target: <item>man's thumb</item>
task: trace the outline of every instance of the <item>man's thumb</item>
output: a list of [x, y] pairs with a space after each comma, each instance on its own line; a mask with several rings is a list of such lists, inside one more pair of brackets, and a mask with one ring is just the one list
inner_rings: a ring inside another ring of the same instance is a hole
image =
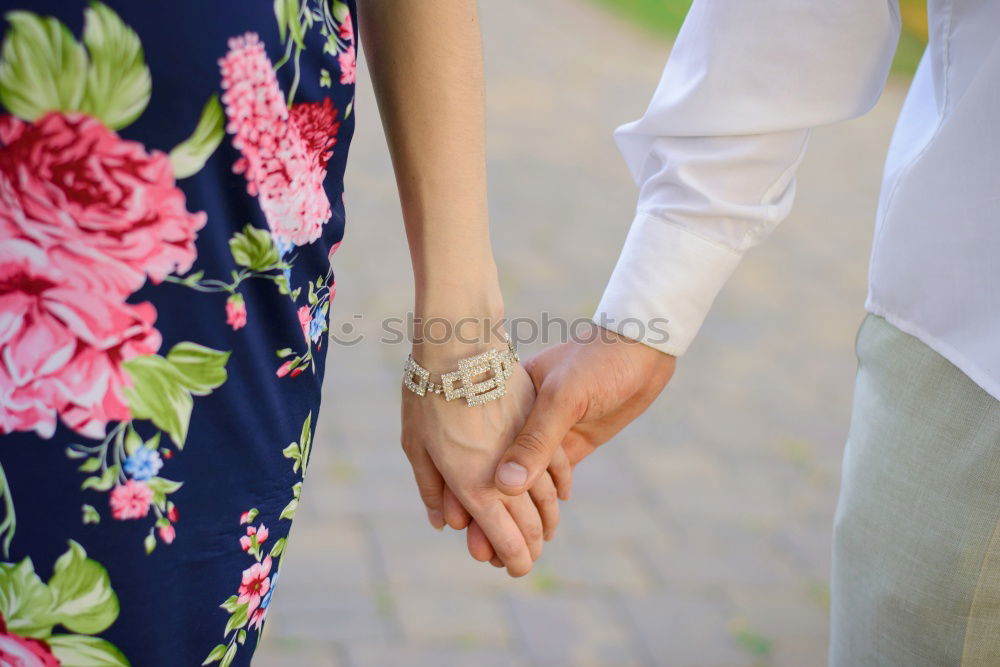
[[496, 486], [502, 492], [509, 495], [518, 495], [528, 490], [548, 467], [556, 450], [561, 444], [565, 436], [576, 423], [580, 416], [572, 403], [563, 399], [556, 390], [557, 385], [543, 385], [524, 425], [500, 460], [495, 475]]

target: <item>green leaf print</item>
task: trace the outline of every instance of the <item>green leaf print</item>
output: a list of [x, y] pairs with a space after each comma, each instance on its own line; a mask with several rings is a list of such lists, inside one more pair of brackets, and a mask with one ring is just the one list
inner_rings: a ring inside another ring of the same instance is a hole
[[304, 41], [305, 30], [300, 16], [301, 8], [299, 0], [286, 0], [286, 7], [285, 11], [287, 16], [288, 26], [290, 35], [297, 48], [301, 50], [305, 48]]
[[159, 491], [166, 495], [173, 493], [180, 489], [184, 484], [181, 482], [175, 481], [160, 477], [153, 477], [145, 481], [148, 487], [154, 491]]
[[73, 112], [81, 111], [98, 119], [111, 129], [118, 130], [133, 122], [145, 109], [151, 94], [151, 79], [138, 36], [107, 6], [94, 0], [84, 12], [85, 20], [82, 45], [64, 24], [53, 17], [43, 17], [27, 11], [8, 11], [6, 18], [10, 25], [0, 55], [0, 101], [12, 114], [32, 122], [49, 111]]
[[227, 623], [224, 633], [224, 635], [228, 635], [231, 631], [244, 625], [245, 625], [248, 620], [248, 603], [244, 603], [238, 605], [231, 615]]
[[102, 461], [101, 457], [94, 457], [83, 460], [85, 461], [78, 467], [78, 471], [83, 472], [95, 472], [100, 469]]
[[[70, 540], [69, 550], [56, 561], [53, 575], [46, 585], [35, 573], [31, 558], [26, 558], [18, 563], [0, 563], [0, 610], [9, 632], [19, 636], [44, 640], [62, 667], [128, 666], [129, 662], [118, 648], [105, 640], [87, 635], [104, 631], [116, 620], [119, 612], [118, 599], [111, 587], [107, 570], [100, 564], [87, 556], [82, 546]], [[57, 623], [78, 634], [51, 634]]]
[[276, 558], [281, 556], [284, 551], [287, 544], [287, 538], [282, 537], [277, 539], [271, 549], [269, 554], [272, 558]]
[[175, 345], [168, 353], [166, 358], [180, 374], [183, 384], [192, 394], [201, 396], [209, 394], [224, 383], [228, 377], [225, 369], [230, 353], [216, 350], [191, 342], [182, 342]]
[[202, 664], [203, 665], [207, 665], [213, 662], [219, 661], [226, 654], [227, 648], [227, 644], [218, 644], [211, 651]]
[[87, 504], [83, 504], [81, 508], [82, 514], [82, 522], [85, 524], [96, 524], [100, 523], [100, 515], [96, 509], [91, 505]]
[[172, 441], [181, 449], [186, 439], [193, 402], [190, 392], [186, 388], [177, 369], [163, 357], [156, 355], [145, 355], [132, 358], [121, 365], [133, 381], [133, 386], [124, 388], [125, 397], [134, 419], [149, 419], [159, 428], [169, 434]]
[[280, 257], [270, 233], [266, 230], [247, 224], [242, 231], [235, 233], [229, 242], [231, 252], [235, 262], [254, 271], [266, 271], [276, 268], [280, 263]]
[[305, 474], [305, 469], [310, 459], [312, 439], [311, 423], [312, 419], [312, 413], [310, 411], [303, 423], [300, 435], [301, 467], [302, 465], [303, 475]]
[[141, 438], [135, 430], [130, 422], [127, 427], [124, 439], [124, 447], [126, 455], [130, 456], [136, 452], [144, 444]]
[[169, 156], [173, 169], [175, 178], [182, 179], [193, 175], [201, 170], [207, 160], [214, 152], [224, 137], [224, 128], [225, 122], [224, 113], [217, 95], [213, 95], [204, 106], [199, 121], [192, 135], [171, 150]]
[[229, 667], [234, 659], [237, 649], [237, 644], [232, 642], [229, 646], [220, 662], [220, 667]]
[[282, 452], [283, 456], [293, 460], [293, 472], [297, 472], [301, 464], [301, 452], [298, 443], [294, 442], [283, 449]]
[[[119, 472], [119, 466], [116, 464], [106, 468], [100, 476], [89, 477], [84, 480], [81, 486], [81, 490], [92, 489], [99, 491], [107, 491], [113, 486]], [[100, 459], [92, 459], [98, 461], [98, 468], [100, 465]]]
[[13, 114], [25, 120], [33, 121], [48, 111], [70, 111], [79, 109], [85, 90], [87, 63], [85, 51], [64, 24], [52, 17], [42, 17], [28, 11], [12, 11], [4, 15], [11, 27], [6, 33], [0, 57], [0, 102]]
[[109, 576], [106, 569], [94, 560], [87, 558], [84, 549], [76, 542], [70, 540], [70, 549], [56, 561], [53, 575], [48, 584], [54, 596], [53, 615], [57, 622], [75, 633], [94, 634], [105, 630], [117, 618], [119, 610], [118, 598], [111, 589]]
[[20, 636], [38, 638], [46, 637], [51, 631], [55, 623], [52, 614], [54, 598], [52, 593], [36, 574], [30, 558], [26, 558], [17, 564], [9, 563], [0, 563], [0, 610], [9, 631]]
[[151, 553], [156, 547], [157, 542], [152, 530], [151, 528], [149, 534], [145, 537], [143, 542], [144, 550], [147, 555]]
[[141, 43], [135, 32], [122, 22], [116, 13], [100, 2], [92, 1], [90, 7], [85, 10], [85, 23], [83, 39], [90, 56], [90, 65], [87, 72], [85, 93], [80, 109], [99, 119], [110, 128], [119, 129], [128, 125], [141, 115], [148, 103], [151, 93], [151, 78], [149, 70], [145, 63]]
[[223, 604], [219, 606], [230, 613], [235, 612], [240, 603], [238, 601], [238, 595], [231, 595]]
[[274, 0], [273, 5], [273, 9], [279, 32], [279, 38], [282, 43], [284, 43], [287, 29], [288, 19], [288, 4], [287, 0]]
[[45, 640], [62, 667], [110, 667], [127, 666], [131, 664], [121, 651], [108, 641], [95, 637], [80, 635], [54, 635]]
[[348, 5], [340, 0], [333, 0], [332, 5], [332, 12], [335, 19], [338, 23], [342, 23], [347, 17], [349, 13], [349, 9]]
[[123, 367], [133, 381], [133, 385], [124, 389], [125, 397], [134, 419], [150, 419], [158, 428], [167, 433], [178, 448], [183, 448], [189, 425], [193, 402], [192, 395], [206, 395], [225, 382], [227, 375], [225, 367], [230, 354], [188, 342], [183, 342], [174, 346], [166, 357], [155, 355], [146, 355], [135, 357], [122, 363]]
[[279, 519], [293, 519], [300, 503], [298, 498], [292, 498], [283, 509], [279, 516]]

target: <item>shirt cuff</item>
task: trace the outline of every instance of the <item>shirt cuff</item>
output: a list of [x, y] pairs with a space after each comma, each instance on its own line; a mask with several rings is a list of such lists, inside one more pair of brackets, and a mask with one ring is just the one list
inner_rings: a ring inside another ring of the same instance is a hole
[[643, 343], [670, 355], [679, 356], [684, 353], [698, 332], [716, 296], [741, 260], [743, 254], [702, 238], [671, 222], [640, 212], [633, 221], [621, 254], [593, 319], [595, 324]]

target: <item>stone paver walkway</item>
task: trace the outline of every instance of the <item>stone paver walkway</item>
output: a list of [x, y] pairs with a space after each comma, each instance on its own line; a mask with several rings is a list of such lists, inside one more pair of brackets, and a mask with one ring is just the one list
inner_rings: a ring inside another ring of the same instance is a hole
[[[822, 665], [827, 639], [830, 529], [855, 367], [852, 344], [862, 313], [867, 260], [882, 159], [905, 83], [892, 82], [881, 104], [864, 119], [817, 132], [801, 175], [797, 208], [768, 244], [751, 252], [720, 299], [668, 390], [643, 418], [578, 469], [573, 501], [563, 507], [563, 524], [531, 577], [516, 581], [467, 557], [462, 535], [430, 530], [398, 442], [398, 382], [405, 346], [378, 344], [379, 319], [407, 312], [411, 296], [409, 266], [392, 176], [366, 74], [361, 73], [357, 109], [360, 122], [348, 179], [349, 232], [336, 258], [338, 292], [333, 325], [368, 334], [364, 343], [331, 349], [325, 399], [310, 474], [257, 665], [355, 666], [542, 665]], [[488, 64], [493, 232], [510, 316], [590, 316], [615, 260], [634, 207], [635, 190], [610, 138], [614, 126], [641, 114], [659, 76], [668, 49], [580, 0], [509, 0], [482, 4]]]

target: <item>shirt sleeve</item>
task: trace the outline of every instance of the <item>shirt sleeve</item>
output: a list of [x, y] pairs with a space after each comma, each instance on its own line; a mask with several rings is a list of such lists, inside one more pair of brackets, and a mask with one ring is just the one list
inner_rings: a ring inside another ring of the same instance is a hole
[[642, 118], [619, 128], [614, 136], [640, 191], [637, 212], [619, 259], [594, 318], [595, 323], [673, 355], [682, 355], [694, 338], [716, 296], [748, 248], [763, 240], [789, 212], [794, 196], [796, 170], [804, 155], [811, 128], [864, 114], [877, 102], [887, 78], [899, 34], [898, 0], [695, 0], [677, 39], [651, 103]]

